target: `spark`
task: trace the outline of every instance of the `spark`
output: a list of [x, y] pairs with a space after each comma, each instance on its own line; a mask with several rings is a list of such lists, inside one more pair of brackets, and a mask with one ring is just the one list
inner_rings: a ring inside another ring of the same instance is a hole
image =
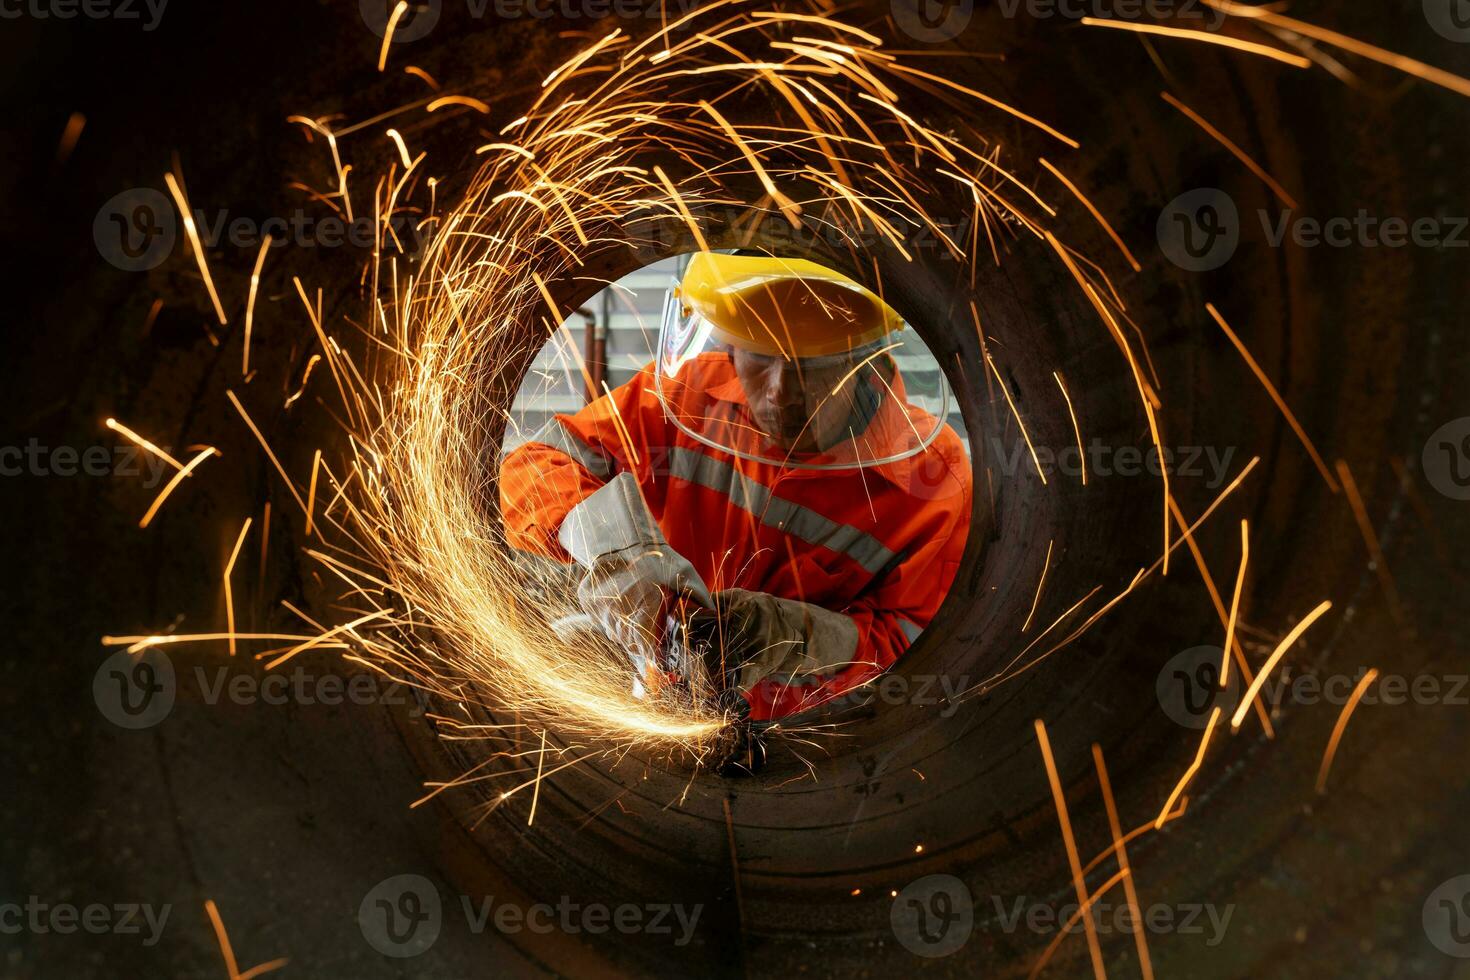
[[1079, 460], [1081, 471], [1081, 482], [1083, 486], [1087, 486], [1087, 469], [1086, 456], [1080, 431], [1080, 426], [1068, 392], [1060, 372], [1054, 371], [1053, 376], [1062, 392], [1073, 428], [1079, 455]]
[[282, 408], [288, 408], [303, 395], [312, 372], [315, 367], [322, 359], [322, 355], [313, 352], [303, 372], [302, 377], [298, 390], [288, 397], [284, 403]]
[[[1194, 760], [1182, 776], [1170, 794], [1153, 825], [1155, 830], [1161, 829], [1169, 812], [1202, 766], [1206, 751], [1213, 731], [1221, 715], [1222, 709], [1217, 704], [1212, 710], [1201, 738]], [[1238, 718], [1243, 718], [1245, 712], [1241, 711]], [[1263, 669], [1260, 677], [1267, 676]]]
[[1030, 611], [1022, 628], [1023, 634], [1028, 630], [1039, 604], [1039, 600], [1043, 589], [1050, 566], [1050, 562], [1054, 544], [1054, 539], [1049, 541], [1042, 571]]
[[220, 324], [225, 325], [228, 321], [208, 267], [206, 255], [196, 227], [193, 214], [185, 195], [173, 173], [166, 173], [164, 179], [169, 190], [181, 215], [186, 235], [196, 260], [202, 278]]
[[1241, 595], [1249, 557], [1249, 529], [1247, 520], [1242, 520], [1240, 525], [1241, 537], [1241, 558], [1231, 601], [1219, 676], [1219, 688], [1223, 690], [1227, 689], [1230, 652], [1234, 647], [1235, 641], [1234, 637]]
[[1470, 80], [1424, 63], [1386, 50], [1337, 32], [1279, 14], [1266, 5], [1254, 7], [1229, 0], [1202, 0], [1206, 5], [1231, 15], [1254, 19], [1334, 46], [1448, 89], [1462, 96], [1470, 97]]
[[[1088, 907], [1087, 890], [1062, 788], [1044, 723], [1038, 717], [1034, 722], [1035, 733], [1043, 759], [1072, 875], [1079, 907]], [[1090, 915], [1083, 920], [1090, 956], [1095, 976], [1101, 980], [1105, 980], [1106, 974], [1094, 923]]]
[[1372, 668], [1360, 679], [1340, 713], [1331, 735], [1322, 760], [1317, 779], [1315, 789], [1319, 795], [1325, 794], [1327, 780], [1338, 746], [1349, 721], [1356, 708], [1368, 689], [1378, 676], [1378, 669]]
[[[1086, 294], [1100, 317], [1106, 324], [1129, 364], [1143, 407], [1154, 445], [1160, 461], [1165, 458], [1160, 432], [1154, 410], [1148, 396], [1147, 388], [1131, 346], [1097, 293], [1085, 279], [1066, 250], [1049, 230], [1044, 237], [1057, 253]], [[1162, 573], [1167, 576], [1169, 570], [1170, 542], [1170, 522], [1169, 507], [1171, 496], [1167, 465], [1159, 467], [1163, 497], [1163, 540]]]
[[86, 116], [79, 112], [74, 112], [69, 115], [56, 151], [56, 164], [61, 165], [66, 163], [77, 145], [86, 123]]
[[183, 643], [199, 643], [238, 640], [278, 640], [299, 641], [315, 639], [317, 637], [296, 634], [215, 632], [198, 634], [177, 634], [118, 636], [104, 635], [100, 641], [103, 646], [126, 646], [129, 653], [135, 653], [143, 649], [164, 645], [173, 645]]
[[195, 468], [207, 459], [214, 455], [219, 455], [218, 450], [213, 447], [207, 447], [202, 450], [187, 464], [180, 468], [163, 488], [145, 513], [139, 523], [139, 527], [146, 529], [163, 504], [167, 500], [174, 490], [186, 477], [190, 476]]
[[543, 777], [547, 731], [543, 728], [541, 734], [541, 741], [538, 759], [537, 776], [535, 782], [530, 810], [526, 826], [531, 826], [534, 822]]
[[998, 382], [1029, 450], [1037, 473], [1043, 485], [1047, 485], [1046, 476], [1040, 465], [1035, 449], [1025, 426], [1011, 396], [1009, 389], [994, 363], [993, 359], [987, 358], [986, 362]]
[[1092, 17], [1082, 17], [1080, 23], [1084, 26], [1109, 28], [1139, 33], [1184, 39], [1227, 47], [1236, 50], [1269, 58], [1290, 66], [1305, 69], [1311, 67], [1312, 62], [1306, 58], [1269, 46], [1224, 35], [1149, 24], [1143, 24], [1114, 19], [1100, 19]]
[[253, 520], [247, 516], [242, 526], [224, 570], [223, 581], [227, 619], [227, 629], [230, 636], [229, 643], [229, 655], [233, 657], [236, 653], [235, 628], [235, 617], [231, 578], [233, 569]]
[[309, 537], [313, 531], [313, 521], [315, 505], [315, 499], [318, 482], [318, 475], [321, 465], [321, 450], [317, 449], [314, 454], [309, 484], [308, 494], [306, 504], [306, 521], [304, 534]]
[[1200, 115], [1168, 92], [1160, 92], [1161, 98], [1186, 116], [1240, 160], [1249, 169], [1268, 186], [1281, 202], [1291, 209], [1296, 209], [1298, 204], [1273, 177], [1242, 149]]
[[1274, 402], [1310, 456], [1332, 493], [1336, 494], [1339, 490], [1338, 485], [1316, 448], [1275, 386], [1213, 304], [1207, 302], [1206, 309], [1235, 347]]
[[437, 91], [440, 87], [439, 83], [425, 70], [415, 65], [409, 65], [404, 67], [404, 72], [420, 78], [433, 89]]
[[451, 95], [436, 99], [428, 104], [426, 110], [431, 113], [447, 106], [456, 105], [465, 106], [483, 114], [489, 115], [490, 110], [489, 105], [483, 101], [462, 95]]
[[406, 0], [398, 0], [388, 17], [381, 44], [377, 65], [377, 69], [380, 73], [385, 70], [388, 54], [396, 27], [408, 9], [409, 5]]
[[285, 966], [290, 961], [286, 958], [280, 958], [263, 963], [243, 972], [239, 972], [237, 960], [215, 902], [211, 899], [204, 902], [204, 908], [210, 920], [228, 975], [227, 980], [250, 980]]
[[262, 267], [272, 241], [272, 236], [268, 232], [263, 240], [250, 277], [248, 294], [244, 320], [242, 363], [242, 377], [250, 375], [250, 354], [254, 308]]
[[1039, 162], [1059, 180], [1082, 203], [1097, 222], [1114, 242], [1134, 272], [1140, 272], [1142, 267], [1112, 226], [1090, 200], [1057, 168], [1044, 158], [1040, 158]]
[[184, 470], [183, 465], [171, 455], [160, 448], [151, 441], [143, 437], [133, 430], [119, 422], [115, 418], [109, 417], [103, 422], [107, 428], [120, 434], [141, 448], [172, 466], [177, 470]]
[[[1192, 529], [1188, 529], [1183, 513], [1175, 502], [1172, 509], [1176, 522], [1184, 532], [1184, 536], [1222, 626], [1229, 628], [1229, 615], [1200, 549], [1192, 534]], [[1233, 655], [1247, 686], [1255, 679], [1237, 638], [1232, 643], [1228, 651]], [[1267, 709], [1258, 701], [1255, 709], [1267, 739], [1274, 739], [1275, 735]]]
[[[1091, 746], [1094, 762], [1119, 865], [1119, 873], [1123, 878], [1127, 904], [1134, 921], [1140, 921], [1140, 909], [1135, 880], [1131, 872], [1125, 842], [1101, 745], [1095, 743]], [[1153, 974], [1145, 928], [1133, 929], [1143, 980], [1152, 980]]]
[[256, 425], [243, 406], [233, 392], [227, 389], [226, 393], [227, 397], [245, 422], [273, 465], [300, 508], [304, 512], [308, 509], [296, 489], [294, 484]]
[[385, 135], [393, 141], [399, 152], [401, 161], [406, 170], [412, 166], [412, 162], [404, 140], [402, 136], [397, 129], [389, 128], [385, 131]]
[[1092, 922], [1091, 907], [1121, 881], [1128, 881], [1132, 874], [1126, 869], [1120, 869], [1085, 899], [1072, 913], [1057, 931], [1053, 938], [1034, 963], [1028, 975], [1028, 980], [1035, 980], [1050, 961], [1063, 940], [1071, 933], [1078, 920], [1085, 916], [1088, 922]]
[[1313, 623], [1330, 609], [1332, 605], [1331, 601], [1325, 600], [1291, 630], [1262, 665], [1255, 678], [1243, 697], [1231, 720], [1232, 731], [1238, 730], [1247, 710], [1257, 697], [1265, 681], [1280, 660], [1290, 648]]

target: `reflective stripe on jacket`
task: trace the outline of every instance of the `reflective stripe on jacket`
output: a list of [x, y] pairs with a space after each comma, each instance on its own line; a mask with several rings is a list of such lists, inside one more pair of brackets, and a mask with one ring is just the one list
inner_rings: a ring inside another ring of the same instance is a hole
[[[923, 454], [861, 470], [803, 470], [744, 460], [695, 440], [669, 421], [656, 395], [651, 365], [626, 383], [572, 415], [556, 415], [531, 441], [507, 455], [500, 471], [500, 493], [507, 535], [512, 547], [569, 561], [556, 536], [566, 513], [619, 472], [633, 472], [650, 512], [673, 548], [693, 564], [713, 592], [737, 587], [810, 603], [849, 616], [858, 627], [859, 643], [853, 664], [834, 673], [791, 682], [761, 681], [750, 693], [753, 720], [779, 718], [810, 707], [866, 682], [894, 663], [931, 620], [956, 577], [967, 534], [972, 494], [970, 464], [958, 435], [946, 424]], [[739, 384], [728, 358], [716, 358], [695, 366], [704, 375], [690, 389], [714, 390]]]

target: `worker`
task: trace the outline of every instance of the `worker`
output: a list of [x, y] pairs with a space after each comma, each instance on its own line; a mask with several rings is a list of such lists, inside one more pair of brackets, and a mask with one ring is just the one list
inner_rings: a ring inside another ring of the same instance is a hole
[[939, 417], [910, 404], [894, 353], [902, 348], [902, 319], [871, 290], [812, 261], [701, 251], [667, 297], [656, 358], [629, 381], [575, 413], [558, 415], [503, 460], [499, 485], [506, 534], [511, 547], [585, 567], [578, 595], [588, 614], [636, 659], [655, 656], [670, 600], [685, 601], [717, 615], [723, 672], [755, 721], [780, 719], [871, 681], [898, 660], [930, 622], [956, 577], [971, 512], [971, 469], [962, 439]]

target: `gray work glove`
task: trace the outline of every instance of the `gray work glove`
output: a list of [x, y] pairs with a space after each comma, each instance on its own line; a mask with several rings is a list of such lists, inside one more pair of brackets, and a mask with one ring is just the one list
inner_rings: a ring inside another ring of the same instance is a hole
[[579, 602], [609, 638], [622, 645], [638, 668], [657, 662], [659, 614], [667, 592], [689, 595], [705, 606], [714, 606], [708, 588], [690, 562], [670, 547], [643, 501], [632, 473], [622, 473], [579, 503], [564, 520], [557, 537], [562, 545], [587, 571], [577, 590]]
[[731, 589], [720, 592], [716, 597], [725, 631], [722, 644], [727, 660], [724, 668], [732, 686], [744, 694], [765, 678], [781, 684], [814, 684], [853, 664], [859, 640], [858, 626], [850, 617], [815, 605], [742, 589]]

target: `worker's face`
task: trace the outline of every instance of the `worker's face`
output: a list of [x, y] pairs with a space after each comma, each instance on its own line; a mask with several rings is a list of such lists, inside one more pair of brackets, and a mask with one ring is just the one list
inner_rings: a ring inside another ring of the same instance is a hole
[[816, 361], [769, 356], [734, 349], [732, 353], [736, 371], [757, 424], [771, 440], [786, 449], [801, 452], [816, 452], [826, 450], [846, 437], [853, 408], [854, 379], [849, 377], [855, 365], [850, 358], [822, 358]]

